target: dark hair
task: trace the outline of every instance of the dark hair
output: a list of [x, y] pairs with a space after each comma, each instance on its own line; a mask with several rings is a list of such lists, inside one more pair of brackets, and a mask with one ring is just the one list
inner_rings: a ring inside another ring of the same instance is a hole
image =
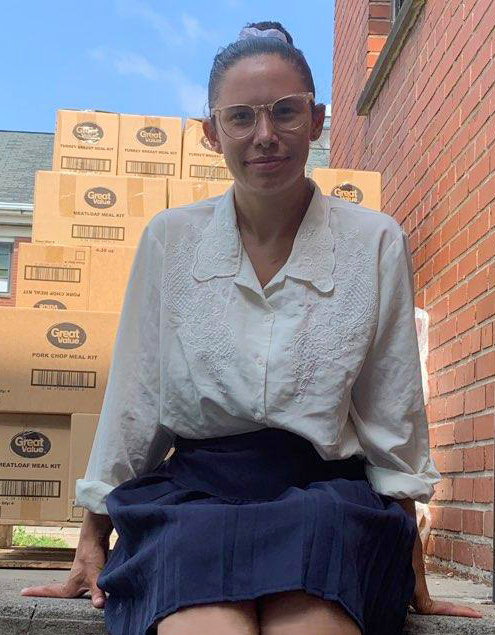
[[299, 72], [309, 91], [315, 94], [315, 87], [311, 71], [301, 50], [294, 47], [292, 37], [279, 22], [266, 21], [247, 24], [245, 28], [253, 27], [260, 30], [275, 29], [282, 32], [287, 37], [287, 44], [278, 38], [266, 37], [254, 37], [234, 42], [219, 51], [214, 59], [210, 75], [208, 87], [208, 103], [210, 110], [214, 105], [218, 97], [220, 84], [223, 76], [227, 70], [240, 60], [244, 58], [266, 54], [274, 54], [291, 63]]

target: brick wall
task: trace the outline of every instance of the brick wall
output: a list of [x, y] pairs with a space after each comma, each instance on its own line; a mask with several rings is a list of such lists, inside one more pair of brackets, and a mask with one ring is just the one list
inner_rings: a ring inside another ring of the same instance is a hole
[[395, 217], [409, 236], [413, 256], [416, 305], [427, 310], [430, 317], [429, 346], [430, 401], [428, 411], [431, 451], [442, 477], [430, 505], [434, 524], [428, 547], [428, 569], [449, 570], [489, 582], [492, 569], [494, 393], [495, 363], [494, 331], [495, 297], [495, 39], [494, 27], [495, 0], [471, 0], [463, 2], [427, 0], [368, 116], [357, 116], [356, 105], [362, 89], [385, 42], [390, 25], [390, 2], [336, 0], [330, 167], [381, 171], [383, 211]]
[[0, 306], [15, 306], [16, 302], [16, 285], [18, 265], [18, 260], [19, 244], [22, 242], [31, 242], [30, 238], [19, 237], [15, 239], [13, 246], [11, 269], [11, 290], [10, 297], [5, 297], [7, 296], [0, 297]]

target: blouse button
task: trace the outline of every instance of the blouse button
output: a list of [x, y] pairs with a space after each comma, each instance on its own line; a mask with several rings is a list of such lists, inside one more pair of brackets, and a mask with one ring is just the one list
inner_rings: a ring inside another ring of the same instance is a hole
[[262, 357], [260, 356], [259, 355], [256, 359], [256, 361], [257, 365], [262, 366], [264, 363], [264, 361]]
[[263, 319], [265, 323], [270, 323], [272, 320], [272, 316], [270, 315], [265, 315]]
[[257, 411], [254, 412], [254, 415], [255, 419], [259, 420], [262, 419], [263, 415], [262, 412], [257, 410]]

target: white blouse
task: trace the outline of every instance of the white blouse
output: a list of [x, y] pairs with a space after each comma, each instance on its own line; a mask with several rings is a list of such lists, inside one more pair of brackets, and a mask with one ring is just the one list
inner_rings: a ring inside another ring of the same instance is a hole
[[412, 268], [407, 238], [395, 220], [386, 214], [324, 195], [316, 185], [311, 203], [297, 233], [290, 256], [280, 272], [262, 289], [240, 238], [235, 214], [233, 186], [222, 196], [158, 213], [143, 231], [127, 287], [99, 424], [84, 479], [76, 482], [76, 503], [96, 513], [107, 514], [105, 501], [109, 492], [120, 483], [156, 468], [173, 445], [175, 436], [198, 438], [232, 435], [271, 427], [289, 430], [309, 440], [323, 459], [333, 460], [357, 455], [366, 456], [366, 475], [376, 493], [428, 502], [440, 477], [430, 456], [413, 303]]

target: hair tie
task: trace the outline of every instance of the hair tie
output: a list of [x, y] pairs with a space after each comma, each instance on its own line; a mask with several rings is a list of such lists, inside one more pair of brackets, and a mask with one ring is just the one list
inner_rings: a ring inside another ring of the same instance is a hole
[[243, 40], [252, 38], [263, 37], [269, 37], [276, 38], [281, 40], [287, 44], [288, 43], [287, 38], [284, 33], [283, 33], [277, 29], [271, 29], [261, 30], [255, 27], [246, 27], [241, 30], [239, 35], [238, 40]]

